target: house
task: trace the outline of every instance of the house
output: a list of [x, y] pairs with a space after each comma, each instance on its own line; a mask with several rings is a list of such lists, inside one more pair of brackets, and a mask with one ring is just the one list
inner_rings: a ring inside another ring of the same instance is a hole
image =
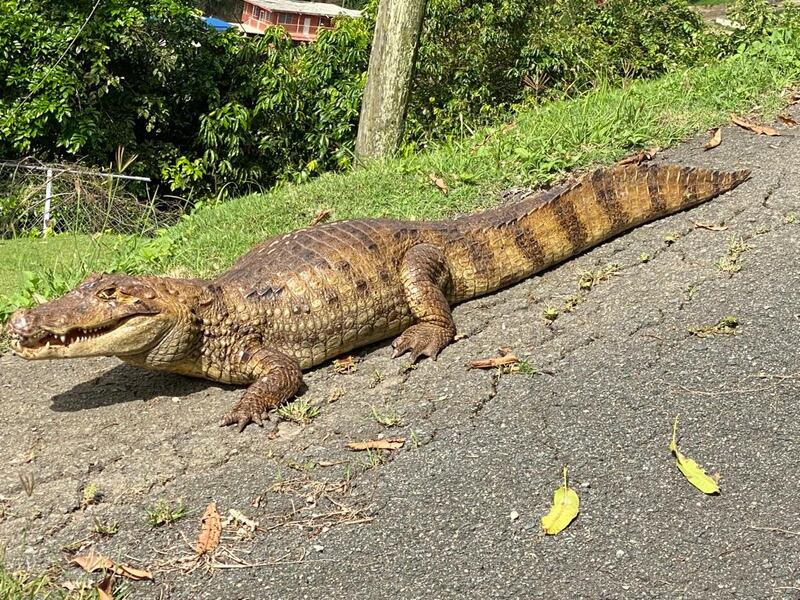
[[307, 42], [315, 40], [319, 29], [332, 29], [332, 17], [342, 15], [357, 18], [361, 16], [360, 11], [348, 9], [332, 4], [291, 0], [244, 0], [241, 21], [242, 27], [245, 32], [253, 34], [262, 34], [267, 27], [277, 25], [283, 27], [291, 38], [296, 41]]

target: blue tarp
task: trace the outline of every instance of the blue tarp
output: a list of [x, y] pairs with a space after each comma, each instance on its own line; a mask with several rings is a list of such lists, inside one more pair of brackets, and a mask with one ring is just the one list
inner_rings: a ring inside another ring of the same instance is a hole
[[233, 24], [223, 20], [213, 17], [205, 17], [205, 16], [201, 18], [211, 27], [219, 31], [223, 31], [233, 26]]

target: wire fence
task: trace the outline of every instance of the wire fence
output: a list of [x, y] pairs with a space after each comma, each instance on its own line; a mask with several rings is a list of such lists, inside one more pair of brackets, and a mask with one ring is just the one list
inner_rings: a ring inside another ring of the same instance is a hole
[[[45, 164], [30, 160], [22, 161], [0, 161], [0, 239], [27, 236], [41, 236], [65, 232], [91, 234], [104, 233], [151, 235], [158, 229], [175, 223], [186, 206], [178, 198], [158, 198], [149, 178], [130, 175], [85, 169], [70, 164]], [[124, 163], [120, 154], [118, 162], [120, 172], [133, 161]]]

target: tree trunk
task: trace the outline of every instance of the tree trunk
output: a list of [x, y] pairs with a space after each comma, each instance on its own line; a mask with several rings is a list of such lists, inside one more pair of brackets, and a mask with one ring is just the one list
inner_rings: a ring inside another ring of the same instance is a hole
[[425, 8], [426, 0], [380, 0], [357, 136], [355, 154], [359, 160], [384, 157], [393, 154], [398, 148], [402, 138], [410, 86]]

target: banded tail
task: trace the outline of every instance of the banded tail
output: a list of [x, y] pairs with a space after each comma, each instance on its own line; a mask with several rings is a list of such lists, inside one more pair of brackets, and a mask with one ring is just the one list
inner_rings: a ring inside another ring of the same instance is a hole
[[517, 203], [499, 207], [457, 220], [461, 234], [447, 254], [454, 269], [454, 301], [461, 301], [506, 287], [619, 234], [645, 223], [692, 207], [734, 188], [750, 177], [748, 170], [722, 172], [708, 169], [656, 164], [630, 164], [595, 170], [576, 181], [529, 195]]

